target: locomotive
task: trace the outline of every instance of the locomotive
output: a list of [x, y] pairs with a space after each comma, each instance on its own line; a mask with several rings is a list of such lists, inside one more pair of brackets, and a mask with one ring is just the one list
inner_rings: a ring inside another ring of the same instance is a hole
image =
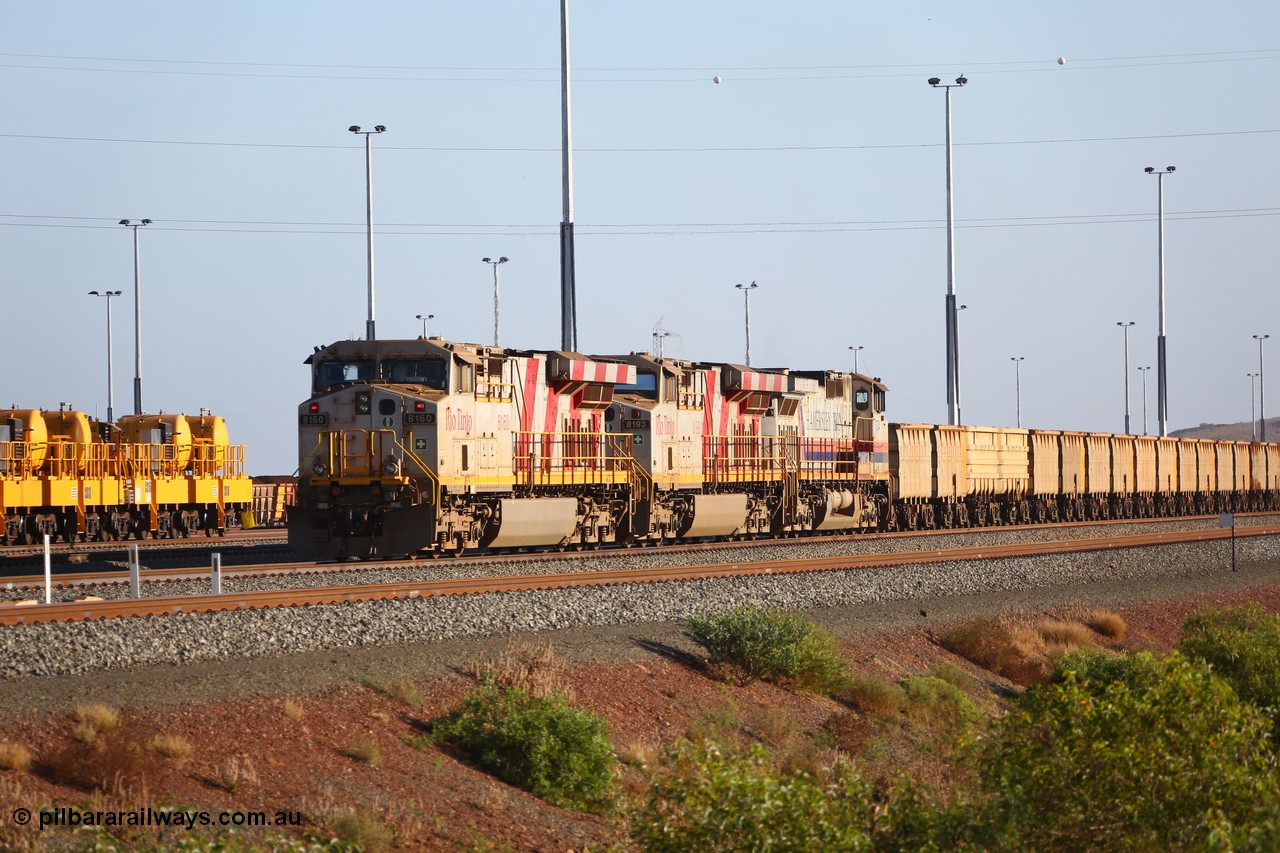
[[469, 548], [582, 547], [719, 536], [876, 528], [888, 504], [888, 432], [884, 417], [885, 387], [871, 378], [833, 371], [754, 370], [740, 365], [693, 362], [638, 353], [616, 356], [510, 349], [422, 338], [403, 341], [341, 341], [312, 353], [312, 396], [299, 407], [299, 483], [288, 520], [290, 545], [305, 555], [326, 558], [461, 552]]
[[0, 544], [31, 544], [47, 534], [52, 541], [69, 541], [188, 536], [197, 531], [223, 534], [228, 523], [249, 506], [252, 486], [244, 471], [244, 447], [230, 444], [224, 419], [213, 415], [190, 417], [180, 414], [130, 415], [111, 423], [92, 419], [85, 413], [63, 406], [58, 412], [14, 408], [0, 411]]
[[841, 371], [772, 369], [659, 357], [646, 353], [589, 356], [570, 352], [507, 349], [434, 338], [341, 341], [315, 350], [305, 363], [311, 366], [312, 394], [299, 408], [299, 474], [295, 504], [288, 512], [289, 544], [303, 555], [319, 559], [461, 553], [469, 549], [600, 547], [716, 537], [779, 537], [814, 532], [944, 528], [1280, 508], [1280, 445], [1041, 430], [888, 423], [885, 386], [876, 378]]

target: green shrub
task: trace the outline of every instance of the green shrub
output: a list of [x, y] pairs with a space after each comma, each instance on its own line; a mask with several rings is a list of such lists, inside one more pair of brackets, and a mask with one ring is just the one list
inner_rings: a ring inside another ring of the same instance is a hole
[[612, 802], [614, 759], [606, 724], [591, 713], [573, 707], [560, 695], [535, 697], [516, 687], [500, 688], [487, 682], [468, 694], [461, 708], [438, 720], [430, 728], [436, 740], [458, 747], [482, 767], [510, 784], [530, 792], [554, 804], [570, 806], [591, 811], [601, 811]]
[[894, 715], [900, 712], [907, 698], [902, 687], [883, 678], [871, 675], [856, 675], [851, 678], [847, 687], [836, 694], [834, 698], [851, 707], [866, 714]]
[[1083, 650], [1066, 655], [1058, 660], [1048, 680], [1049, 684], [1062, 684], [1071, 679], [1085, 690], [1103, 692], [1107, 687], [1119, 683], [1136, 689], [1156, 678], [1162, 662], [1150, 655], [1127, 656], [1092, 650]]
[[906, 698], [905, 711], [907, 718], [920, 727], [944, 736], [955, 738], [972, 728], [983, 716], [978, 709], [959, 688], [937, 677], [922, 676], [905, 679], [902, 683]]
[[816, 691], [828, 691], [848, 685], [847, 662], [840, 656], [834, 637], [801, 614], [769, 608], [739, 607], [717, 614], [691, 617], [684, 634], [705, 649], [713, 666], [728, 666], [737, 671], [741, 682], [763, 679]]
[[989, 846], [1044, 850], [1127, 849], [1206, 850], [1214, 833], [1240, 837], [1257, 829], [1277, 804], [1277, 764], [1266, 737], [1266, 718], [1201, 663], [1176, 655], [1162, 661], [1144, 654], [1128, 658], [1068, 656], [1052, 681], [1031, 688], [1005, 719], [982, 758], [984, 790], [991, 799], [985, 818]]
[[977, 680], [962, 668], [948, 661], [942, 661], [931, 667], [929, 674], [953, 685], [963, 690], [973, 689], [977, 684]]
[[1273, 720], [1273, 735], [1280, 740], [1280, 616], [1266, 613], [1256, 603], [1243, 607], [1220, 610], [1209, 609], [1190, 617], [1184, 624], [1185, 637], [1179, 647], [1183, 654], [1206, 661], [1218, 675], [1228, 681], [1242, 698], [1266, 710]]
[[632, 818], [633, 838], [643, 850], [654, 851], [829, 850], [852, 851], [871, 850], [869, 831], [871, 819], [870, 789], [845, 762], [837, 765], [821, 779], [802, 772], [785, 773], [774, 769], [764, 749], [756, 743], [745, 754], [724, 750], [710, 741], [699, 745], [684, 742], [665, 757], [665, 762], [653, 782], [647, 802]]

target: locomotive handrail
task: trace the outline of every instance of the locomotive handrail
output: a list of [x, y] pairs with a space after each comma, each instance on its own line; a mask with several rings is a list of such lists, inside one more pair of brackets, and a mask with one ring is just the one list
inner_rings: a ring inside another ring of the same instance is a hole
[[615, 472], [630, 472], [632, 460], [630, 456], [630, 436], [625, 437], [628, 446], [621, 456], [613, 456], [603, 452], [610, 447], [610, 440], [620, 441], [624, 438], [617, 434], [584, 430], [563, 432], [513, 431], [512, 469], [517, 483], [530, 487], [537, 485], [562, 485], [566, 483], [600, 483], [609, 481], [608, 474]]
[[439, 506], [439, 499], [441, 486], [439, 478], [421, 458], [413, 451], [403, 445], [393, 430], [379, 430], [378, 433], [391, 433], [393, 444], [404, 453], [405, 458], [413, 460], [427, 478], [431, 485], [432, 497], [432, 505]]

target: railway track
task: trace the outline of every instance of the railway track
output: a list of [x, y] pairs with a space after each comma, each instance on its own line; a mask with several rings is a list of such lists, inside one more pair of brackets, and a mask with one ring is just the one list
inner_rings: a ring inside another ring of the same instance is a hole
[[[241, 548], [272, 544], [287, 545], [287, 536], [283, 530], [235, 530], [222, 537], [197, 536], [171, 539], [147, 539], [123, 541], [100, 541], [71, 543], [51, 543], [49, 549], [51, 558], [60, 563], [82, 563], [105, 554], [117, 553], [135, 544], [141, 553], [158, 552], [209, 551], [224, 548]], [[0, 566], [37, 562], [43, 559], [44, 545], [9, 545], [0, 547]]]
[[[751, 550], [785, 543], [804, 546], [848, 542], [896, 541], [944, 536], [981, 536], [1020, 532], [1039, 533], [1061, 529], [1078, 531], [1084, 528], [1142, 525], [1157, 528], [1170, 524], [1217, 521], [1217, 515], [1187, 518], [1150, 519], [1139, 522], [1129, 519], [1033, 525], [898, 532], [860, 535], [829, 535], [807, 536], [797, 539], [761, 539], [681, 543], [639, 550], [617, 548], [594, 550], [490, 554], [482, 553], [448, 559], [442, 565], [454, 566], [459, 574], [497, 560], [508, 563], [544, 563], [549, 560], [572, 561], [597, 559], [603, 556], [623, 557], [629, 554], [693, 554], [708, 550]], [[268, 564], [229, 566], [224, 562], [222, 577], [229, 580], [295, 575], [315, 576], [320, 574], [394, 570], [399, 567], [429, 565], [413, 558], [345, 562], [281, 561]], [[66, 571], [67, 560], [57, 563], [51, 577], [55, 588], [64, 589], [127, 584], [130, 580], [128, 570]], [[147, 583], [210, 580], [210, 569], [202, 566], [186, 568], [142, 568], [139, 581]], [[43, 589], [44, 574], [8, 575], [0, 571], [0, 586], [12, 589]], [[1237, 516], [1257, 526], [1272, 521], [1280, 523], [1280, 517], [1272, 512]], [[218, 547], [206, 546], [195, 550], [194, 555], [207, 558]], [[124, 559], [117, 546], [97, 556], [110, 554], [117, 562]], [[285, 544], [268, 538], [262, 544]]]
[[866, 569], [895, 565], [984, 560], [1190, 543], [1280, 534], [1280, 524], [1239, 528], [1172, 531], [1101, 538], [1008, 544], [989, 544], [946, 549], [683, 566], [610, 569], [586, 572], [468, 578], [455, 578], [281, 590], [251, 590], [232, 593], [107, 600], [83, 600], [45, 604], [8, 604], [0, 608], [0, 626], [285, 607], [310, 606], [353, 602], [417, 599], [441, 596], [560, 589], [826, 571]]

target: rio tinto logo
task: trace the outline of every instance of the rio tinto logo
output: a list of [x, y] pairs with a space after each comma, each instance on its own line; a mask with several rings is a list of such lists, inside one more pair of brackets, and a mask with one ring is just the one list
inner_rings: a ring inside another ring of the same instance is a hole
[[464, 411], [446, 407], [445, 412], [445, 423], [446, 429], [450, 431], [471, 432], [473, 428], [473, 419], [471, 414]]

